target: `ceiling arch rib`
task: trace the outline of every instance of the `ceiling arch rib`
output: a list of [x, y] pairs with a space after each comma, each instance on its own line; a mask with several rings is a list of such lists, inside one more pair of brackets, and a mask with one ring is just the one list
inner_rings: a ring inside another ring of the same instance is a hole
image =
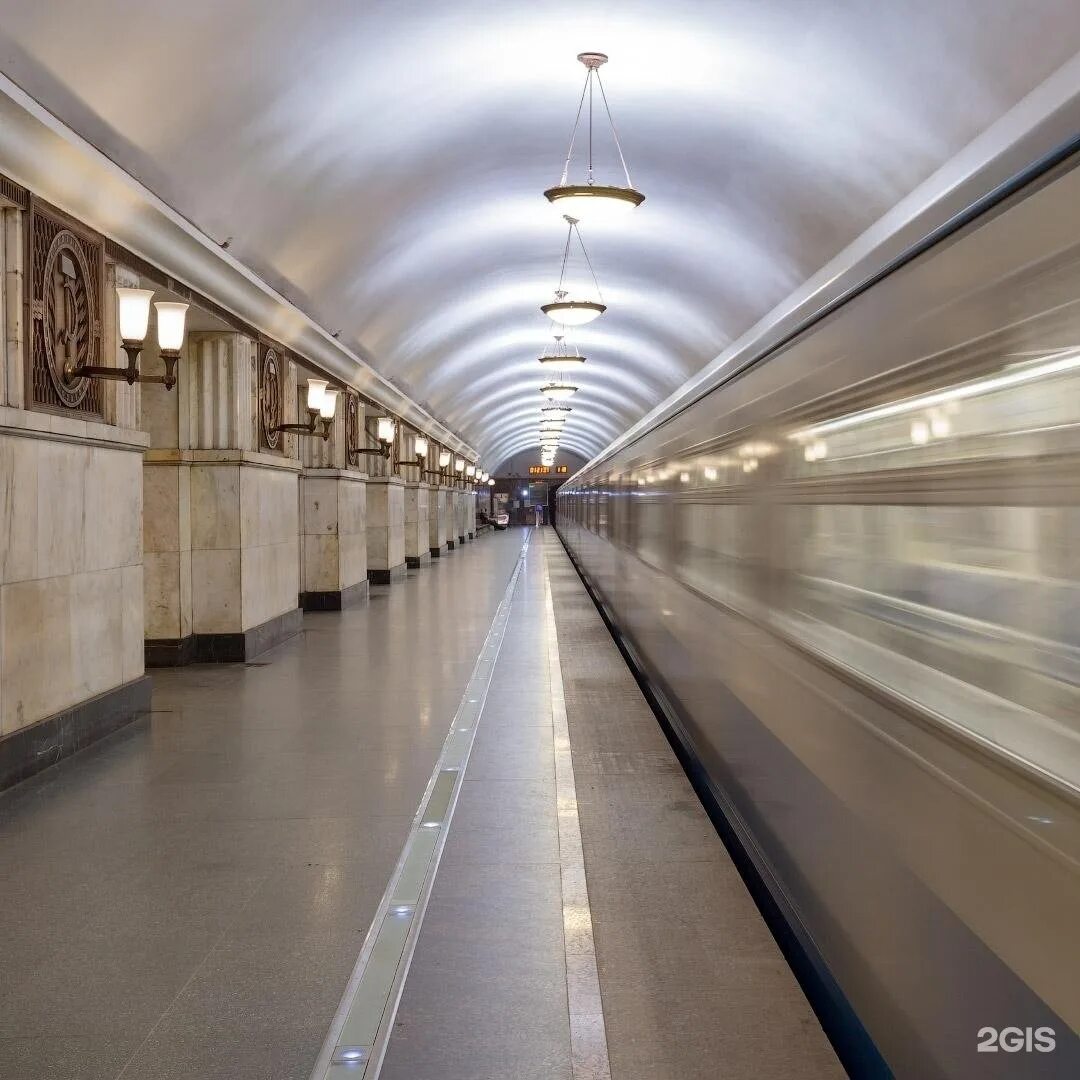
[[[538, 311], [555, 286], [565, 226], [541, 193], [557, 181], [584, 71], [572, 59], [581, 49], [602, 48], [613, 58], [602, 74], [643, 204], [619, 223], [581, 225], [610, 310], [571, 338], [588, 359], [564, 435], [591, 456], [674, 390], [1080, 48], [1080, 11], [1072, 0], [1034, 0], [1025, 19], [981, 0], [863, 5], [821, 0], [808, 24], [800, 0], [734, 6], [672, 0], [660, 9], [644, 0], [575, 4], [453, 0], [416, 10], [331, 0], [314, 8], [240, 0], [187, 15], [163, 0], [144, 0], [135, 16], [122, 4], [63, 5], [64, 35], [52, 33], [59, 0], [32, 5], [0, 0], [0, 49], [5, 74], [216, 241], [233, 236], [230, 253], [280, 289], [341, 342], [489, 459], [534, 436], [543, 371], [536, 361], [553, 331]], [[303, 80], [284, 80], [271, 64], [239, 72], [232, 60], [237, 40], [259, 55], [286, 55]], [[600, 182], [622, 182], [618, 160], [601, 138], [596, 166]], [[85, 49], [86, 40], [109, 40], [110, 50]], [[192, 56], [200, 56], [200, 78], [190, 78]]]

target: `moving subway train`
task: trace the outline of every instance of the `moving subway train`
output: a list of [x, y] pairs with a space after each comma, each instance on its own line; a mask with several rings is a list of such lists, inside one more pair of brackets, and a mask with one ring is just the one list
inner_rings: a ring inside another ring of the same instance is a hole
[[632, 433], [572, 479], [559, 494], [559, 528], [565, 543], [704, 781], [739, 849], [813, 974], [803, 979], [853, 1072], [923, 1078], [1080, 1076], [1080, 562], [1080, 161], [1063, 153], [893, 264], [777, 345], [715, 379], [713, 387]]

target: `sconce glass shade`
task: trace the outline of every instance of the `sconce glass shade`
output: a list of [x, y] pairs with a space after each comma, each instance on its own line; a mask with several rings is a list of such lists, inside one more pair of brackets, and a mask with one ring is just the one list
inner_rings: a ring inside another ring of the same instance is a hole
[[495, 484], [495, 479], [493, 478], [489, 478], [486, 483], [490, 486], [494, 486]]
[[565, 326], [580, 326], [591, 322], [606, 311], [606, 305], [595, 301], [573, 300], [560, 300], [542, 305], [541, 311], [556, 323]]
[[425, 437], [419, 436], [414, 441], [414, 451], [416, 456], [426, 459], [428, 452], [428, 441]]
[[458, 457], [455, 461], [455, 471], [459, 473], [463, 473], [465, 468], [465, 464], [464, 459]]
[[451, 460], [451, 452], [443, 450], [445, 451], [440, 452], [439, 459], [439, 468], [444, 469], [449, 467]]
[[309, 379], [307, 385], [307, 409], [320, 412], [324, 395], [327, 389], [328, 384], [325, 380]]
[[157, 334], [159, 349], [179, 352], [183, 345], [186, 319], [187, 303], [169, 302], [156, 302], [154, 306], [157, 314]]
[[116, 287], [119, 304], [119, 324], [120, 336], [124, 341], [143, 342], [146, 337], [148, 327], [151, 299], [154, 291], [132, 288]]
[[489, 475], [486, 471], [481, 474], [479, 479], [481, 483], [486, 483], [489, 479]]
[[466, 476], [471, 477], [476, 476], [476, 467], [472, 464], [467, 464], [465, 471]]
[[328, 420], [333, 419], [335, 415], [338, 396], [338, 391], [335, 389], [328, 389], [323, 392], [322, 400], [319, 407], [320, 416], [324, 419]]
[[380, 417], [377, 422], [377, 438], [380, 442], [387, 443], [393, 443], [395, 432], [395, 423], [393, 419], [389, 417]]
[[568, 215], [585, 222], [617, 220], [644, 201], [644, 195], [630, 187], [599, 185], [562, 185], [544, 191], [544, 195], [560, 214]]
[[571, 384], [559, 383], [553, 383], [541, 387], [541, 393], [550, 400], [558, 401], [570, 399], [577, 391], [578, 387]]

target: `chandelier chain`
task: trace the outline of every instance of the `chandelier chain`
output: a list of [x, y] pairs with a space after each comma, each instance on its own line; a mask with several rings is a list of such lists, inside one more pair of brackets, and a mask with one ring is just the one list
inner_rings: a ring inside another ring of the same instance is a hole
[[578, 131], [586, 100], [588, 97], [587, 183], [592, 187], [594, 180], [593, 147], [594, 79], [600, 91], [602, 101], [628, 188], [633, 187], [629, 169], [602, 81], [598, 70], [590, 68], [587, 73], [586, 79], [575, 117], [559, 186], [567, 186]]
[[617, 131], [599, 73], [596, 71], [596, 81], [599, 86], [603, 103], [626, 180], [627, 188], [633, 187], [629, 170]]
[[589, 72], [583, 89], [572, 130], [569, 145], [559, 186], [567, 185], [570, 167], [581, 116], [590, 83], [591, 72]]
[[572, 231], [576, 234], [583, 254], [593, 280], [597, 293], [598, 299], [603, 303], [603, 296], [599, 284], [598, 279], [580, 233], [577, 222], [573, 222], [570, 227]]

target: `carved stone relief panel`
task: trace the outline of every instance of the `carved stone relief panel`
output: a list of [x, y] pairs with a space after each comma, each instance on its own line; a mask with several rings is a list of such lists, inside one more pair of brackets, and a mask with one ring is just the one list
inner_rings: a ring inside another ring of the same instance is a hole
[[70, 370], [80, 364], [101, 364], [102, 349], [102, 312], [104, 255], [102, 239], [34, 199], [27, 220], [29, 283], [26, 292], [31, 332], [28, 337], [28, 377], [31, 405], [60, 410], [74, 410], [99, 417], [103, 415], [103, 386], [97, 381], [71, 377]]
[[286, 379], [285, 359], [277, 348], [261, 343], [259, 362], [259, 383], [260, 449], [282, 452], [284, 444], [283, 434], [273, 429], [283, 423]]

